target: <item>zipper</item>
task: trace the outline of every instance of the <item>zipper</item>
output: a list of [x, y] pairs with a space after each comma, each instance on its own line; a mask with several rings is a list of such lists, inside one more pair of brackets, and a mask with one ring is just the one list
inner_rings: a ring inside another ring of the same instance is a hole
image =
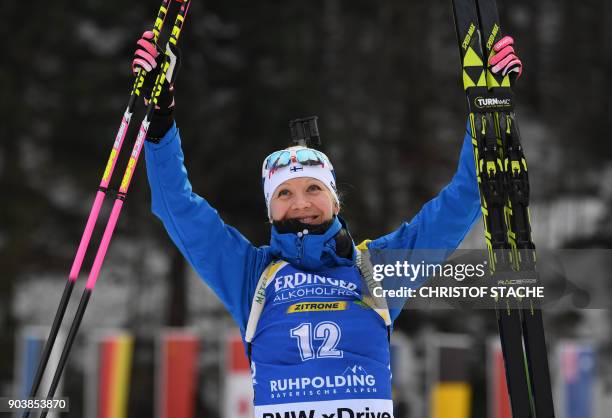
[[308, 229], [304, 229], [303, 231], [297, 232], [297, 241], [296, 246], [298, 251], [297, 252], [297, 259], [298, 263], [300, 262], [303, 257], [304, 244], [303, 243], [304, 239], [305, 239], [309, 232]]

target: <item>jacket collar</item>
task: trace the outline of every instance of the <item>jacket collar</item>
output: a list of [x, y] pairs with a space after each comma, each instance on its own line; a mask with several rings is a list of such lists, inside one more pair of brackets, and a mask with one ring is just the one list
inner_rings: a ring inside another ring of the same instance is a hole
[[308, 234], [306, 231], [298, 233], [286, 233], [282, 234], [278, 232], [275, 226], [272, 226], [271, 237], [271, 247], [273, 255], [290, 263], [295, 267], [307, 270], [316, 270], [338, 266], [349, 266], [354, 264], [355, 252], [353, 250], [353, 259], [349, 259], [341, 257], [336, 254], [336, 242], [334, 238], [342, 228], [346, 228], [346, 223], [340, 218], [336, 216], [333, 222], [325, 233], [317, 235]]

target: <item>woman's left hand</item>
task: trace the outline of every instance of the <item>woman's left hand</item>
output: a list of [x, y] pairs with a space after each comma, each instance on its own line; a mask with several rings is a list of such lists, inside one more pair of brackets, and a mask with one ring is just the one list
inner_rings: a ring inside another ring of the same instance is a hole
[[516, 73], [516, 80], [522, 75], [522, 62], [516, 54], [513, 46], [514, 44], [514, 39], [509, 36], [505, 36], [493, 46], [494, 53], [489, 60], [489, 64], [491, 67], [491, 71], [496, 74], [500, 74], [504, 76], [512, 72]]

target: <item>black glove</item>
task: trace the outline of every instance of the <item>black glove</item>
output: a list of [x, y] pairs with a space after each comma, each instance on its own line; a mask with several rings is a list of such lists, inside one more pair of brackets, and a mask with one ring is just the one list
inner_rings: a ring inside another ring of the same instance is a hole
[[145, 104], [148, 105], [152, 88], [165, 59], [169, 59], [169, 64], [161, 90], [157, 97], [157, 101], [150, 124], [148, 131], [147, 140], [151, 142], [158, 143], [171, 127], [174, 121], [173, 111], [175, 107], [174, 92], [174, 88], [176, 77], [180, 68], [181, 60], [181, 52], [179, 48], [171, 44], [167, 48], [165, 54], [158, 45], [153, 42], [153, 32], [148, 31], [143, 33], [142, 37], [138, 40], [136, 49], [132, 63], [132, 70], [134, 74], [140, 69], [145, 70], [147, 74], [141, 90], [143, 93]]

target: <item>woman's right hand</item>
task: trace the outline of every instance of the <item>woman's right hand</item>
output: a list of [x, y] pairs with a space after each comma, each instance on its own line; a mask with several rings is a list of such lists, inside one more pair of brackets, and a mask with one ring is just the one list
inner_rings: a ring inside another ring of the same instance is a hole
[[168, 56], [170, 60], [170, 65], [165, 75], [166, 79], [158, 96], [156, 110], [166, 110], [171, 108], [175, 105], [174, 98], [174, 92], [175, 80], [179, 70], [181, 61], [181, 53], [179, 48], [173, 45], [169, 46], [165, 53], [153, 40], [154, 36], [153, 32], [149, 31], [145, 31], [137, 42], [137, 47], [134, 53], [134, 57], [132, 61], [132, 71], [135, 76], [140, 69], [147, 73], [146, 79], [141, 89], [143, 93], [146, 105], [148, 101], [155, 80], [165, 57]]
[[160, 56], [161, 50], [154, 42], [154, 33], [151, 31], [145, 31], [137, 42], [137, 48], [134, 54], [134, 58], [132, 62], [132, 72], [135, 76], [140, 68], [148, 73], [158, 66], [157, 58]]
[[154, 42], [154, 34], [150, 31], [145, 31], [137, 42], [136, 48], [131, 66], [132, 72], [135, 76], [139, 70], [147, 72], [144, 84], [141, 89], [146, 106], [149, 104], [150, 95], [155, 81], [166, 57], [170, 58], [170, 64], [165, 75], [165, 79], [160, 92], [157, 97], [157, 101], [149, 129], [148, 134], [148, 140], [160, 139], [168, 130], [174, 122], [173, 113], [175, 105], [174, 92], [175, 80], [179, 70], [181, 61], [181, 53], [177, 46], [170, 45], [165, 52]]

